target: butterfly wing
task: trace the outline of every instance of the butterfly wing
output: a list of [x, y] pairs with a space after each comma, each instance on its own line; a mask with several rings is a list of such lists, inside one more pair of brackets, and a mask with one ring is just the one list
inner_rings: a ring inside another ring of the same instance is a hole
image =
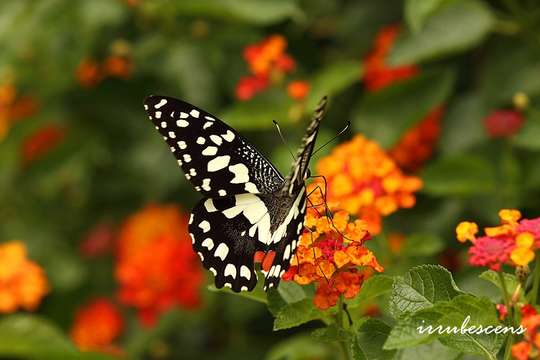
[[144, 106], [150, 119], [167, 143], [185, 174], [186, 178], [193, 184], [196, 190], [208, 197], [219, 197], [243, 193], [271, 193], [281, 188], [284, 180], [280, 173], [275, 168], [255, 147], [250, 144], [234, 130], [216, 117], [192, 105], [172, 97], [158, 96], [149, 96], [145, 101]]

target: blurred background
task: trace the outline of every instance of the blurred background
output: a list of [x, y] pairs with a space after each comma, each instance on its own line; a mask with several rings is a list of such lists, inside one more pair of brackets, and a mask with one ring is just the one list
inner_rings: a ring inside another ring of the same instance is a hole
[[[263, 0], [41, 0], [9, 0], [0, 2], [0, 354], [6, 357], [47, 358], [214, 359], [324, 359], [336, 357], [334, 348], [309, 336], [316, 324], [273, 333], [272, 316], [263, 303], [206, 289], [213, 279], [201, 267], [186, 233], [188, 213], [200, 196], [185, 179], [169, 150], [146, 117], [141, 101], [150, 93], [178, 97], [217, 115], [248, 138], [286, 174], [292, 160], [271, 122], [277, 119], [292, 149], [298, 144], [314, 106], [322, 95], [330, 95], [330, 108], [321, 128], [320, 145], [337, 134], [349, 120], [353, 126], [338, 141], [346, 141], [360, 134], [379, 145], [404, 173], [421, 178], [424, 186], [409, 203], [392, 210], [357, 214], [371, 219], [372, 247], [387, 274], [399, 274], [416, 263], [439, 263], [453, 271], [461, 287], [474, 293], [496, 296], [493, 288], [476, 280], [477, 272], [463, 267], [465, 250], [455, 240], [454, 227], [463, 218], [474, 218], [485, 224], [496, 223], [499, 208], [519, 208], [530, 218], [540, 215], [540, 106], [540, 10], [534, 0], [387, 0], [383, 1]], [[371, 316], [385, 316], [375, 303], [355, 310]], [[332, 151], [335, 142], [317, 153], [312, 166]]]

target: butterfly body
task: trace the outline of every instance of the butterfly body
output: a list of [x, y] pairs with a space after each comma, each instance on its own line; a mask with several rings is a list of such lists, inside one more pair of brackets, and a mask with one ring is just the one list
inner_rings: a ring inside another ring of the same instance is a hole
[[265, 276], [265, 289], [278, 286], [280, 278], [288, 268], [303, 230], [307, 201], [304, 183], [309, 173], [308, 167], [326, 101], [322, 101], [309, 125], [289, 175], [285, 179], [279, 172], [259, 151], [231, 128], [216, 117], [192, 105], [170, 97], [150, 96], [145, 100], [145, 108], [150, 118], [169, 146], [187, 178], [204, 197], [193, 209], [189, 221], [189, 230], [194, 249], [198, 254], [204, 266], [214, 274], [216, 287], [229, 287], [235, 292], [252, 290], [257, 285], [257, 275], [253, 262], [257, 252], [272, 254], [272, 261], [263, 272]]

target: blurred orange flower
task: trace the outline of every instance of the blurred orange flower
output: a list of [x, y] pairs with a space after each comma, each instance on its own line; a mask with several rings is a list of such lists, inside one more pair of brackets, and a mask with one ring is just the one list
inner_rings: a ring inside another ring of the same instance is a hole
[[64, 138], [66, 132], [64, 128], [54, 124], [50, 124], [42, 127], [28, 137], [24, 139], [21, 150], [23, 159], [27, 164], [35, 161], [41, 158], [46, 154], [57, 146]]
[[124, 323], [121, 315], [114, 304], [109, 300], [105, 298], [96, 298], [83, 305], [75, 314], [75, 319], [70, 332], [70, 335], [74, 342], [81, 350], [90, 351], [98, 351], [116, 354], [120, 351], [117, 347], [113, 345], [114, 340], [122, 333]]
[[443, 112], [443, 107], [439, 106], [434, 109], [422, 120], [415, 126], [410, 129], [403, 135], [399, 141], [389, 152], [389, 153], [401, 168], [409, 172], [414, 172], [420, 169], [425, 162], [432, 156], [435, 146], [439, 139], [441, 127], [441, 120]]
[[76, 70], [76, 77], [80, 84], [84, 87], [91, 87], [95, 86], [101, 82], [103, 78], [103, 74], [100, 65], [96, 60], [88, 58], [84, 58], [79, 64]]
[[[318, 284], [313, 302], [320, 309], [326, 309], [335, 305], [342, 294], [347, 299], [354, 298], [359, 292], [366, 274], [357, 267], [370, 267], [379, 272], [383, 271], [372, 252], [363, 246], [364, 241], [368, 238], [366, 223], [360, 220], [351, 221], [346, 211], [337, 211], [332, 218], [320, 214], [317, 208], [322, 209], [322, 205], [307, 209], [306, 224], [307, 230], [302, 235], [295, 255], [291, 261], [291, 267], [283, 276], [284, 280], [292, 280], [302, 285], [313, 283]], [[310, 197], [310, 201], [315, 204], [320, 204], [321, 196], [314, 193]]]
[[[372, 235], [380, 234], [382, 217], [389, 215], [400, 208], [409, 208], [415, 205], [416, 199], [414, 193], [422, 187], [422, 181], [419, 177], [405, 175], [392, 159], [374, 142], [370, 141], [361, 135], [356, 135], [353, 139], [337, 146], [332, 150], [331, 154], [318, 161], [316, 169], [319, 175], [325, 175], [327, 182], [327, 199], [331, 208], [339, 208], [357, 216], [367, 222], [367, 229]], [[318, 179], [307, 187], [309, 192], [318, 186], [324, 190], [325, 185], [322, 179]]]
[[370, 91], [378, 90], [394, 82], [407, 79], [417, 74], [419, 70], [416, 65], [391, 66], [387, 62], [387, 58], [399, 32], [399, 26], [395, 25], [391, 25], [381, 29], [376, 36], [372, 52], [369, 53], [364, 60], [364, 70], [365, 68], [364, 79], [365, 87]]
[[0, 244], [0, 313], [10, 313], [15, 311], [19, 308], [31, 311], [36, 309], [42, 299], [49, 291], [49, 287], [47, 279], [41, 267], [34, 262], [27, 259], [26, 246], [21, 241], [11, 241]]
[[122, 303], [136, 307], [142, 323], [146, 325], [152, 325], [160, 314], [176, 306], [180, 306], [187, 309], [192, 309], [200, 306], [200, 295], [199, 291], [204, 279], [203, 273], [198, 258], [191, 247], [191, 242], [187, 228], [188, 218], [173, 205], [149, 205], [126, 220], [120, 231], [116, 268], [116, 277], [120, 287], [118, 296]]
[[105, 60], [103, 64], [103, 73], [108, 76], [116, 77], [126, 79], [130, 76], [133, 70], [133, 63], [131, 59], [125, 56], [112, 55]]
[[31, 116], [37, 112], [39, 105], [37, 101], [34, 97], [27, 95], [21, 95], [17, 94], [17, 90], [13, 84], [9, 83], [0, 85], [0, 141], [6, 136], [10, 128], [15, 122]]
[[521, 316], [521, 326], [526, 329], [526, 331], [523, 340], [513, 345], [512, 346], [512, 355], [515, 359], [520, 360], [536, 359], [540, 353], [540, 334], [537, 329], [540, 325], [540, 315], [532, 305], [527, 304], [520, 307]]
[[310, 85], [307, 81], [303, 81], [297, 80], [298, 81], [293, 81], [288, 85], [287, 90], [288, 94], [292, 99], [299, 100], [303, 100], [309, 93], [310, 89]]
[[474, 266], [485, 266], [496, 271], [500, 270], [501, 266], [506, 263], [516, 266], [524, 266], [530, 263], [535, 257], [535, 252], [540, 246], [540, 218], [530, 219], [521, 219], [522, 215], [518, 210], [512, 209], [503, 209], [499, 211], [499, 217], [502, 221], [500, 226], [484, 228], [485, 236], [477, 237], [478, 227], [474, 222], [462, 221], [456, 228], [456, 236], [459, 242], [471, 241], [472, 245], [469, 249], [469, 263]]
[[249, 100], [258, 93], [264, 90], [272, 83], [280, 82], [284, 74], [291, 72], [295, 67], [295, 62], [293, 58], [285, 52], [287, 45], [286, 39], [280, 35], [272, 35], [259, 42], [245, 47], [243, 55], [244, 59], [248, 65], [251, 75], [242, 77], [239, 81], [236, 88], [236, 95], [239, 100]]

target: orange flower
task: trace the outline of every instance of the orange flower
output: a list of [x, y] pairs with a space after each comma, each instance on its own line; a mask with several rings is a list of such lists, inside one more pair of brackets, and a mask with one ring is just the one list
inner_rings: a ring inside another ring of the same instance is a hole
[[88, 351], [98, 351], [110, 353], [118, 353], [119, 349], [113, 345], [114, 340], [121, 334], [124, 326], [123, 320], [121, 315], [115, 306], [107, 298], [97, 298], [82, 306], [76, 313], [74, 323], [71, 328], [70, 335], [74, 342], [81, 350]]
[[150, 205], [129, 218], [122, 227], [119, 238], [118, 247], [118, 259], [116, 265], [116, 278], [120, 285], [119, 294], [119, 300], [123, 303], [137, 308], [139, 317], [144, 325], [152, 325], [160, 314], [176, 306], [191, 309], [198, 307], [200, 303], [200, 295], [199, 291], [203, 281], [203, 274], [198, 258], [191, 247], [191, 242], [187, 229], [187, 218], [175, 206], [162, 206]]
[[517, 360], [528, 360], [529, 358], [529, 354], [531, 351], [531, 345], [524, 341], [522, 341], [513, 345], [512, 346], [512, 356]]
[[518, 210], [510, 209], [504, 209], [498, 212], [502, 224], [495, 227], [488, 227], [484, 228], [485, 236], [477, 237], [478, 227], [475, 223], [466, 221], [459, 224], [456, 229], [457, 241], [464, 242], [469, 239], [474, 245], [469, 249], [469, 263], [474, 266], [486, 266], [494, 270], [498, 271], [503, 264], [508, 263], [515, 266], [524, 266], [530, 263], [535, 257], [534, 251], [540, 247], [540, 218], [532, 219], [521, 219], [521, 214]]
[[310, 84], [306, 81], [293, 81], [288, 85], [287, 89], [288, 95], [293, 99], [298, 100], [302, 100], [308, 95], [310, 88]]
[[[341, 208], [367, 222], [369, 233], [376, 235], [381, 232], [381, 218], [390, 214], [401, 208], [411, 208], [415, 203], [414, 193], [421, 188], [423, 182], [417, 177], [404, 175], [394, 161], [375, 143], [366, 139], [361, 135], [357, 135], [351, 140], [335, 147], [330, 155], [323, 158], [317, 163], [317, 173], [325, 176], [328, 184], [327, 199], [331, 208]], [[324, 183], [321, 179], [307, 186], [309, 192], [317, 187], [324, 188]]]
[[0, 245], [0, 313], [10, 313], [15, 311], [19, 308], [31, 311], [36, 309], [39, 304], [48, 291], [49, 285], [41, 267], [34, 262], [27, 259], [26, 248], [22, 242], [18, 241], [10, 241]]
[[440, 134], [441, 120], [443, 112], [443, 107], [439, 106], [434, 109], [422, 120], [415, 126], [410, 129], [403, 135], [399, 141], [389, 152], [399, 166], [403, 169], [409, 172], [414, 172], [421, 168], [422, 166], [432, 155]]
[[[340, 295], [348, 299], [356, 296], [360, 290], [367, 268], [372, 268], [376, 271], [383, 271], [372, 252], [363, 246], [363, 242], [368, 238], [365, 222], [357, 220], [351, 221], [347, 212], [338, 210], [331, 218], [321, 215], [318, 209], [322, 209], [322, 206], [308, 208], [306, 219], [306, 227], [310, 230], [304, 232], [300, 239], [296, 254], [291, 261], [291, 267], [283, 276], [283, 280], [293, 280], [299, 284], [304, 285], [316, 282], [317, 286], [314, 303], [319, 309], [326, 309], [335, 305]], [[313, 193], [309, 201], [314, 204], [321, 204], [316, 200], [320, 195]], [[363, 269], [359, 272], [358, 267]]]
[[285, 74], [290, 72], [294, 69], [295, 65], [294, 59], [285, 52], [287, 45], [286, 39], [280, 35], [272, 35], [255, 44], [248, 45], [244, 50], [243, 56], [249, 68], [251, 75], [242, 77], [239, 81], [236, 87], [236, 97], [240, 100], [249, 100], [258, 93], [266, 89], [272, 83], [276, 83], [280, 82]]
[[103, 73], [109, 76], [121, 78], [126, 79], [130, 76], [133, 70], [133, 65], [132, 60], [124, 56], [118, 56], [114, 55], [108, 57], [105, 61], [103, 65]]
[[387, 57], [392, 47], [399, 32], [399, 27], [395, 25], [391, 25], [381, 29], [375, 39], [372, 52], [364, 59], [364, 70], [365, 68], [364, 79], [365, 87], [370, 91], [378, 90], [387, 86], [392, 83], [409, 78], [417, 74], [418, 68], [414, 65], [390, 66], [387, 62]]
[[25, 139], [22, 144], [22, 157], [27, 164], [35, 161], [41, 158], [57, 146], [65, 137], [65, 129], [57, 125], [51, 124], [42, 127]]
[[36, 113], [39, 106], [38, 102], [34, 97], [26, 95], [19, 96], [14, 85], [10, 83], [6, 83], [0, 86], [0, 140], [2, 140], [7, 134], [10, 128], [15, 122], [31, 116]]
[[79, 64], [77, 68], [75, 73], [76, 77], [80, 84], [84, 87], [91, 87], [95, 86], [101, 82], [103, 78], [102, 70], [99, 64], [96, 60], [87, 58], [82, 60]]

